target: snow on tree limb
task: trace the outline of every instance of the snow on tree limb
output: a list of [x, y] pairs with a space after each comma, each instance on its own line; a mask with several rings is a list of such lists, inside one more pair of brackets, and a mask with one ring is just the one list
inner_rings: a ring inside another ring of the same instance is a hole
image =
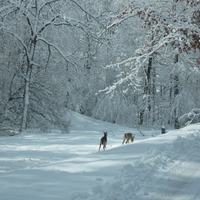
[[45, 39], [41, 37], [39, 37], [38, 36], [37, 41], [41, 41], [48, 45], [49, 46], [53, 47], [61, 56], [65, 61], [70, 63], [75, 67], [77, 67], [77, 65], [72, 61], [67, 58], [67, 56], [65, 56], [63, 52], [62, 53], [61, 49], [58, 49], [60, 48], [56, 46], [56, 45], [49, 42]]

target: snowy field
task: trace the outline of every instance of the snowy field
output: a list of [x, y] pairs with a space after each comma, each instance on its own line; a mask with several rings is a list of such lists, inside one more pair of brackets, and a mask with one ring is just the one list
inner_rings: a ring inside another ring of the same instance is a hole
[[[72, 125], [70, 128], [70, 134], [62, 134], [59, 132], [53, 131], [47, 134], [27, 132], [16, 136], [8, 136], [0, 137], [0, 200], [7, 200], [80, 200], [161, 200], [200, 200], [200, 124], [191, 125], [182, 129], [169, 131], [165, 134], [160, 134], [161, 130], [141, 130], [144, 136], [136, 129], [111, 124], [80, 115], [72, 112], [70, 115]], [[107, 150], [98, 152], [99, 140], [103, 135], [103, 131], [108, 131], [108, 141]], [[135, 142], [121, 146], [123, 134], [129, 131], [135, 135]]]

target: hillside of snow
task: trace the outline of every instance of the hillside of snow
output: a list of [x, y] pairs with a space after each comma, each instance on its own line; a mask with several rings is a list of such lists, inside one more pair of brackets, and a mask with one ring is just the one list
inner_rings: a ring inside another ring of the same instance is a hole
[[[1, 200], [20, 200], [24, 199], [35, 200], [115, 200], [128, 200], [132, 199], [137, 200], [196, 200], [200, 199], [200, 124], [194, 124], [178, 130], [167, 131], [166, 135], [161, 133], [160, 129], [156, 130], [141, 129], [144, 136], [136, 129], [121, 126], [100, 121], [72, 112], [68, 116], [71, 121], [70, 134], [62, 134], [58, 131], [51, 131], [51, 133], [45, 134], [38, 131], [28, 131], [12, 137], [8, 136], [0, 137], [0, 194]], [[106, 151], [98, 152], [99, 140], [103, 135], [103, 131], [108, 131], [108, 142]], [[123, 133], [130, 132], [135, 135], [135, 142], [122, 145]]]

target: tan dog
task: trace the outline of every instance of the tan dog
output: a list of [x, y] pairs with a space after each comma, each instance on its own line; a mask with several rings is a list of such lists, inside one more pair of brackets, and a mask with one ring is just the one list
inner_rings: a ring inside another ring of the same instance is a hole
[[99, 148], [99, 152], [102, 144], [103, 146], [104, 151], [106, 149], [107, 141], [107, 132], [103, 132], [104, 134], [105, 135], [101, 138]]
[[126, 140], [126, 145], [129, 141], [130, 139], [132, 143], [134, 141], [134, 137], [136, 137], [130, 133], [125, 133], [123, 139], [122, 146]]

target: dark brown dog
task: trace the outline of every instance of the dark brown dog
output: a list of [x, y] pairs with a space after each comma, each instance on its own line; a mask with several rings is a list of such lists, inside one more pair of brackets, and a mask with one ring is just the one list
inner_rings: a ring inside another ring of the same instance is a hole
[[102, 144], [103, 146], [104, 151], [106, 149], [107, 141], [107, 131], [102, 133], [104, 133], [104, 136], [101, 138], [99, 148], [99, 152]]

